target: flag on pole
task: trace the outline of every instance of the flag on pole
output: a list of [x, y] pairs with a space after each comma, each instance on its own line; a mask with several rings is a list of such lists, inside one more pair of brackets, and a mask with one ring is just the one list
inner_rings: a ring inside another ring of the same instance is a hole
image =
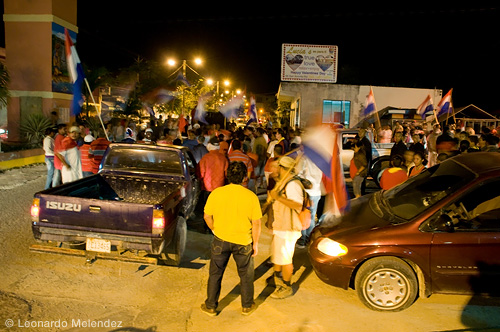
[[195, 109], [195, 113], [194, 114], [193, 119], [205, 124], [209, 124], [208, 123], [205, 118], [206, 112], [206, 111], [205, 107], [207, 102], [212, 95], [212, 93], [208, 93], [201, 95], [198, 100], [198, 103]]
[[370, 86], [370, 91], [367, 97], [365, 102], [365, 106], [363, 110], [363, 116], [366, 117], [372, 114], [376, 113], [377, 109], [376, 108], [375, 100], [372, 88]]
[[151, 106], [144, 102], [142, 104], [143, 106], [151, 116], [155, 116], [155, 114], [154, 110]]
[[418, 106], [417, 111], [416, 113], [422, 116], [422, 119], [425, 120], [426, 114], [428, 112], [432, 112], [434, 108], [432, 99], [430, 95], [430, 93], [423, 102]]
[[250, 99], [250, 105], [247, 115], [249, 118], [247, 125], [251, 123], [252, 122], [258, 122], [255, 99], [256, 98], [252, 97]]
[[174, 80], [174, 81], [183, 83], [185, 85], [188, 87], [191, 87], [191, 85], [187, 79], [180, 70]]
[[339, 145], [341, 136], [339, 132], [323, 125], [322, 127], [310, 128], [302, 138], [302, 143], [304, 150], [304, 155], [308, 158], [323, 172], [326, 182], [325, 187], [333, 202], [330, 207], [332, 214], [339, 215], [345, 213], [350, 207], [349, 199], [343, 171], [343, 167], [341, 162]]
[[450, 89], [448, 93], [442, 98], [438, 105], [436, 110], [437, 114], [438, 117], [445, 114], [450, 113], [453, 111], [452, 98], [452, 90], [454, 89]]
[[71, 111], [73, 115], [78, 115], [81, 111], [81, 107], [83, 103], [82, 85], [84, 81], [84, 75], [83, 68], [71, 38], [68, 31], [65, 27], [65, 50], [67, 66], [70, 78], [73, 85], [73, 98], [71, 106]]
[[228, 101], [225, 105], [221, 106], [219, 110], [227, 119], [236, 118], [238, 117], [238, 113], [241, 108], [243, 103], [243, 99], [241, 96], [237, 96]]

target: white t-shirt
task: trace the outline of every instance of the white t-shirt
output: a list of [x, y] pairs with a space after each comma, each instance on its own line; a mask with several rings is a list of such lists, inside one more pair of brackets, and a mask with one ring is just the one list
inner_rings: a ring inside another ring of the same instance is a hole
[[53, 138], [49, 136], [46, 136], [43, 141], [43, 148], [45, 152], [45, 156], [54, 156], [54, 142], [55, 142]]
[[[276, 200], [273, 204], [274, 221], [273, 224], [274, 235], [278, 231], [298, 231], [300, 234], [302, 227], [302, 225], [298, 215], [300, 211], [292, 212], [291, 208], [284, 204]], [[303, 201], [303, 193], [302, 188], [298, 181], [295, 180], [288, 183], [285, 188], [284, 193], [287, 199], [292, 200], [302, 205]]]

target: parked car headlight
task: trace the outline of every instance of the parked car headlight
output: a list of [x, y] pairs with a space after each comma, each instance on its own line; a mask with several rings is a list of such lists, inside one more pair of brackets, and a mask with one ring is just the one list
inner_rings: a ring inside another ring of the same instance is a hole
[[335, 257], [339, 257], [347, 254], [348, 250], [346, 246], [342, 244], [328, 238], [322, 238], [318, 243], [317, 247], [320, 252], [326, 255]]

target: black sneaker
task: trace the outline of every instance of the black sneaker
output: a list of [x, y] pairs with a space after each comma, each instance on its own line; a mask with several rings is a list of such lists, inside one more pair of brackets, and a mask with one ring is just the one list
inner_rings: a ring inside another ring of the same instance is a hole
[[217, 315], [218, 314], [216, 310], [217, 309], [207, 308], [205, 303], [204, 302], [201, 306], [202, 313], [203, 312], [207, 314], [207, 315], [212, 316], [212, 317]]
[[255, 311], [257, 307], [255, 303], [253, 304], [252, 305], [252, 306], [247, 308], [243, 307], [241, 312], [243, 316], [244, 315], [247, 316], [251, 314]]
[[306, 248], [307, 244], [306, 246], [305, 242], [299, 240], [295, 245], [297, 248], [302, 249]]

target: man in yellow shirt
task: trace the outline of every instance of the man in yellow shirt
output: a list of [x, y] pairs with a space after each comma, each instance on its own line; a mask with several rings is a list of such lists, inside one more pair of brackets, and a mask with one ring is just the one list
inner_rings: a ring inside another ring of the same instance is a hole
[[256, 308], [254, 301], [254, 258], [257, 254], [258, 249], [257, 245], [261, 229], [261, 209], [258, 197], [251, 191], [241, 185], [247, 175], [247, 167], [242, 161], [231, 162], [227, 170], [227, 177], [229, 184], [215, 189], [209, 196], [204, 209], [204, 219], [214, 235], [211, 247], [211, 257], [207, 290], [207, 298], [201, 306], [201, 310], [211, 316], [215, 316], [221, 289], [221, 281], [229, 260], [232, 255], [236, 263], [240, 280], [242, 311], [243, 316], [251, 314]]

